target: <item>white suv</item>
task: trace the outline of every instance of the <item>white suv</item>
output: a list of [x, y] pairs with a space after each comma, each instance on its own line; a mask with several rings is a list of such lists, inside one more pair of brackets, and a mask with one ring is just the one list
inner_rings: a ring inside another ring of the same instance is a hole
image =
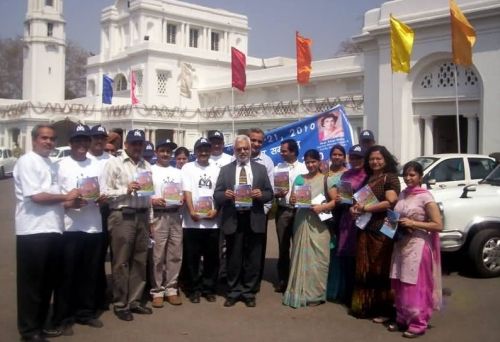
[[[472, 184], [476, 184], [485, 177], [495, 168], [496, 164], [495, 159], [485, 155], [471, 154], [437, 154], [435, 155], [418, 157], [413, 160], [419, 162], [424, 167], [424, 175], [423, 182], [429, 188], [433, 189], [455, 187], [461, 187]], [[406, 187], [402, 178], [400, 174], [400, 181], [402, 188]]]
[[17, 158], [13, 156], [12, 150], [4, 147], [0, 147], [0, 179], [4, 178], [7, 175], [12, 175], [15, 163], [16, 163], [17, 159]]
[[445, 189], [437, 189], [431, 190], [443, 216], [444, 229], [440, 234], [442, 251], [460, 251], [464, 253], [478, 275], [484, 277], [500, 276], [500, 164], [483, 180], [476, 185], [468, 185], [464, 187], [453, 187]]

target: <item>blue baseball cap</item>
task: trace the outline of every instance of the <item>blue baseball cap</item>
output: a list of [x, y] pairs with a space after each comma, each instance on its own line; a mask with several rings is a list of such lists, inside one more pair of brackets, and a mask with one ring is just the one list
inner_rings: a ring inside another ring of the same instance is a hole
[[76, 124], [78, 125], [74, 126], [70, 134], [70, 139], [81, 136], [90, 138], [90, 130], [89, 126], [82, 124]]
[[145, 142], [145, 134], [143, 130], [137, 129], [133, 129], [135, 130], [130, 130], [127, 134], [125, 142], [129, 143], [134, 142], [139, 142], [137, 141], [144, 142]]

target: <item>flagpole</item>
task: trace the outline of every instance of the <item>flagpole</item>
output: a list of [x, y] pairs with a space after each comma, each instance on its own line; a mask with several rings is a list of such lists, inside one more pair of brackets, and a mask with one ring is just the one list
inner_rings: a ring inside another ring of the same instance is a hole
[[301, 96], [300, 87], [300, 83], [297, 83], [298, 102], [297, 113], [297, 117], [301, 118], [300, 112], [301, 108]]
[[456, 63], [455, 65], [454, 73], [455, 85], [455, 98], [456, 118], [456, 125], [457, 141], [458, 153], [461, 153], [460, 131], [459, 120], [459, 108], [458, 93], [457, 74], [458, 68]]
[[231, 109], [232, 125], [232, 129], [233, 141], [235, 138], [235, 129], [234, 110], [234, 87], [232, 87], [231, 90]]

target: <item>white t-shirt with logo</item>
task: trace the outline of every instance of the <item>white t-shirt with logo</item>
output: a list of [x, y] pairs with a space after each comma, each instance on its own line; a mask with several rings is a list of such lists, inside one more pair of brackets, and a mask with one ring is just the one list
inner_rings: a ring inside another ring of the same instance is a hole
[[213, 163], [220, 168], [228, 164], [233, 160], [231, 155], [224, 153], [220, 154], [222, 155], [216, 156], [211, 155], [210, 158], [210, 163]]
[[161, 198], [163, 194], [162, 195], [163, 189], [163, 185], [166, 183], [177, 183], [181, 184], [182, 189], [182, 183], [181, 170], [171, 166], [164, 167], [158, 164], [156, 164], [151, 166], [152, 176], [154, 187], [155, 193], [153, 198]]
[[16, 163], [13, 173], [15, 185], [16, 205], [16, 212], [15, 221], [16, 235], [27, 235], [45, 233], [62, 233], [64, 209], [62, 203], [48, 204], [39, 204], [32, 201], [31, 196], [41, 193], [46, 193], [59, 194], [60, 191], [57, 180], [57, 164], [52, 163], [49, 158], [45, 158], [32, 151], [21, 157]]
[[[200, 166], [197, 161], [191, 162], [184, 165], [181, 171], [182, 175], [182, 190], [191, 192], [193, 202], [193, 206], [196, 203], [197, 199], [203, 196], [208, 196], [213, 198], [213, 195], [220, 170], [219, 167], [212, 163], [207, 166]], [[203, 219], [197, 222], [193, 221], [186, 206], [184, 206], [183, 216], [183, 228], [212, 228], [210, 229], [218, 228], [217, 221], [217, 217], [211, 220]]]
[[[74, 160], [70, 155], [61, 159], [59, 163], [58, 178], [62, 193], [67, 193], [78, 186], [79, 179], [90, 177], [97, 177], [100, 181], [101, 171], [100, 164], [94, 160], [89, 158], [81, 161]], [[66, 208], [64, 218], [64, 227], [65, 231], [72, 232], [79, 231], [89, 233], [98, 233], [102, 232], [102, 224], [99, 206], [94, 201], [88, 201], [87, 205], [78, 209]]]

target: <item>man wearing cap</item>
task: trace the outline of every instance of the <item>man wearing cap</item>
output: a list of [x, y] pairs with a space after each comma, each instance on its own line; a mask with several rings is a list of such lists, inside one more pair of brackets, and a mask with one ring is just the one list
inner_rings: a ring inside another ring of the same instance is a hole
[[232, 157], [230, 155], [223, 152], [224, 146], [224, 136], [221, 132], [216, 130], [211, 132], [208, 137], [208, 139], [211, 144], [211, 152], [210, 161], [219, 167], [219, 168], [228, 164], [232, 161]]
[[[98, 307], [107, 310], [108, 305], [106, 298], [107, 280], [105, 270], [105, 260], [109, 244], [109, 238], [107, 226], [107, 222], [109, 215], [109, 204], [103, 199], [100, 203], [100, 211], [102, 220], [102, 243], [101, 258], [98, 266], [100, 270], [99, 280], [96, 297], [98, 302]], [[99, 171], [99, 180], [103, 180], [101, 176], [105, 165], [114, 156], [105, 151], [107, 142], [108, 134], [106, 129], [101, 125], [96, 125], [91, 128], [90, 133], [91, 140], [90, 147], [87, 153], [87, 158], [93, 161], [98, 165]]]
[[304, 164], [298, 161], [299, 149], [297, 142], [293, 139], [282, 140], [280, 147], [280, 154], [283, 161], [274, 167], [274, 174], [283, 174], [288, 176], [288, 190], [280, 189], [275, 188], [275, 193], [276, 201], [278, 206], [275, 218], [276, 229], [278, 240], [279, 254], [277, 266], [278, 272], [278, 282], [275, 286], [275, 292], [285, 292], [288, 281], [290, 265], [290, 248], [293, 237], [293, 226], [296, 209], [289, 203], [292, 186], [296, 176], [308, 173], [307, 169]]
[[97, 316], [97, 301], [96, 297], [102, 263], [102, 224], [98, 201], [100, 200], [99, 181], [101, 174], [101, 167], [95, 159], [86, 158], [91, 142], [91, 131], [87, 125], [79, 124], [71, 132], [69, 141], [70, 149], [70, 156], [60, 159], [58, 171], [58, 180], [62, 193], [68, 193], [76, 184], [80, 190], [82, 197], [72, 201], [64, 203], [65, 208], [62, 254], [62, 265], [60, 271], [61, 280], [54, 296], [54, 310], [53, 325], [69, 334], [70, 327], [73, 322], [97, 328], [104, 326]]
[[178, 289], [178, 281], [182, 260], [182, 225], [180, 211], [183, 201], [181, 185], [181, 171], [170, 165], [173, 152], [178, 146], [168, 139], [158, 141], [156, 147], [157, 163], [151, 167], [155, 192], [152, 198], [152, 202], [154, 213], [154, 222], [151, 227], [151, 233], [154, 240], [153, 251], [153, 262], [151, 266], [151, 288], [150, 293], [153, 299], [152, 304], [155, 308], [163, 307], [164, 298], [169, 304], [178, 305], [182, 304]]
[[108, 228], [110, 236], [110, 243], [113, 254], [112, 264], [113, 286], [113, 301], [114, 313], [119, 319], [127, 321], [133, 320], [132, 313], [141, 314], [151, 314], [152, 310], [144, 305], [141, 301], [146, 281], [146, 268], [149, 233], [150, 203], [150, 196], [140, 196], [141, 185], [137, 180], [150, 176], [151, 168], [150, 164], [142, 158], [145, 141], [144, 130], [134, 129], [129, 131], [126, 137], [125, 149], [121, 156], [112, 159], [105, 165], [102, 182], [104, 187], [103, 191], [105, 195], [109, 197], [109, 203], [111, 212], [108, 221]]
[[376, 144], [373, 132], [370, 130], [362, 130], [360, 134], [359, 139], [362, 150], [365, 151], [372, 146]]
[[146, 161], [152, 165], [156, 162], [155, 157], [155, 151], [153, 143], [149, 142], [151, 141], [146, 141], [145, 144], [143, 155], [143, 157]]
[[[208, 302], [216, 302], [215, 296], [218, 273], [219, 259], [219, 230], [216, 210], [213, 203], [213, 195], [220, 168], [209, 162], [211, 147], [209, 140], [205, 138], [199, 138], [194, 145], [194, 152], [197, 160], [185, 164], [182, 169], [182, 187], [186, 203], [182, 217], [184, 251], [183, 256], [183, 270], [186, 293], [191, 303], [199, 303], [201, 295], [205, 297]], [[202, 259], [203, 265], [201, 275], [199, 267]]]
[[[260, 287], [262, 260], [266, 229], [266, 215], [264, 209], [264, 203], [271, 201], [273, 197], [273, 191], [265, 167], [250, 159], [251, 151], [251, 143], [249, 137], [244, 135], [238, 135], [234, 141], [235, 161], [221, 168], [214, 194], [215, 201], [222, 211], [221, 228], [225, 235], [227, 246], [227, 279], [228, 289], [224, 306], [231, 307], [240, 299], [244, 301], [247, 307], [256, 307], [255, 297]], [[235, 191], [236, 185], [251, 185], [251, 193], [252, 203], [250, 208], [236, 208], [235, 203]]]
[[13, 173], [15, 186], [16, 204], [15, 218], [17, 266], [17, 303], [18, 329], [23, 341], [47, 341], [41, 334], [48, 314], [51, 297], [57, 281], [60, 264], [64, 209], [62, 203], [66, 201], [71, 201], [80, 196], [79, 190], [73, 189], [65, 194], [61, 194], [57, 181], [57, 168], [48, 157], [55, 146], [55, 130], [51, 125], [41, 124], [34, 127], [31, 133], [33, 150], [20, 157], [15, 166]]

